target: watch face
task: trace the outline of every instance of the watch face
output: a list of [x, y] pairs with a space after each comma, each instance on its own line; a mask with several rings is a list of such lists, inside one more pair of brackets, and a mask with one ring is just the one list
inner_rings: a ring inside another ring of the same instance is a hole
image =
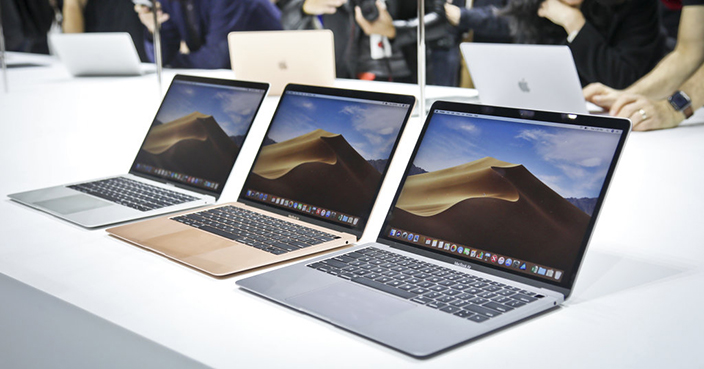
[[688, 107], [691, 103], [691, 102], [688, 96], [682, 92], [681, 91], [677, 91], [668, 99], [670, 103], [677, 111], [681, 111]]

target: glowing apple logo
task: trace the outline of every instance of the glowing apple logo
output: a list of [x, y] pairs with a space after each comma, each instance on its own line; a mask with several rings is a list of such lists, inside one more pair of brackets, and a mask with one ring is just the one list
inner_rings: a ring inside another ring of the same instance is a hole
[[530, 87], [529, 89], [528, 82], [524, 79], [522, 79], [522, 80], [518, 82], [518, 87], [519, 85], [520, 90], [526, 93], [530, 92]]

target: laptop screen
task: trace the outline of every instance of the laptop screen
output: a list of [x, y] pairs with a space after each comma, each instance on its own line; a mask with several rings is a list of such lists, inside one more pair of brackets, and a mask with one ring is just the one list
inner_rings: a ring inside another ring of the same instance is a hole
[[391, 157], [414, 102], [414, 97], [357, 91], [289, 85], [282, 96], [272, 121], [242, 192], [240, 198], [326, 222], [341, 226], [345, 229], [363, 230], [376, 198]]
[[144, 175], [182, 185], [203, 192], [220, 194], [229, 175], [248, 131], [265, 96], [267, 88], [267, 84], [184, 76], [176, 76], [167, 92], [145, 139], [131, 168], [131, 173]]
[[[437, 252], [467, 262], [472, 262], [557, 285], [571, 285], [592, 230], [596, 213], [605, 194], [605, 186], [613, 172], [617, 155], [621, 149], [628, 129], [628, 123], [623, 120], [555, 113], [545, 113], [463, 105], [444, 103], [434, 105], [381, 233], [380, 237]], [[482, 109], [492, 109], [509, 113], [505, 116], [482, 113]], [[533, 118], [523, 119], [517, 112], [529, 113]]]

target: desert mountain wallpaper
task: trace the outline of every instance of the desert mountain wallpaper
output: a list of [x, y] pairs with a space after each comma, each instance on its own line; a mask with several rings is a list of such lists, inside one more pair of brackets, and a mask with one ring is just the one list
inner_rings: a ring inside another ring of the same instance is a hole
[[153, 127], [144, 143], [139, 155], [139, 162], [159, 168], [169, 168], [173, 171], [205, 179], [222, 178], [227, 176], [240, 148], [222, 129], [216, 120], [211, 116], [196, 111], [175, 120]]
[[[157, 170], [163, 170], [197, 178], [222, 185], [226, 182], [242, 143], [264, 96], [264, 90], [246, 89], [212, 84], [195, 83], [177, 80], [173, 82], [168, 91], [134, 164], [150, 165]], [[197, 186], [203, 186], [203, 182], [198, 182]]]
[[355, 151], [342, 135], [318, 129], [287, 141], [264, 146], [252, 171], [249, 184], [257, 190], [286, 198], [292, 198], [305, 203], [314, 204], [319, 207], [328, 209], [343, 210], [353, 215], [360, 215], [364, 213], [369, 203], [374, 201], [376, 189], [381, 179], [381, 173]]
[[388, 226], [523, 260], [564, 270], [571, 270], [588, 226], [619, 138], [618, 134], [584, 130], [577, 127], [558, 127], [553, 124], [531, 125], [515, 121], [436, 113], [428, 125], [388, 222]]
[[404, 228], [433, 237], [437, 237], [480, 249], [489, 249], [496, 253], [555, 267], [565, 270], [570, 266], [565, 263], [573, 259], [577, 249], [563, 246], [579, 244], [590, 219], [588, 215], [557, 194], [534, 176], [524, 166], [503, 162], [489, 156], [470, 163], [438, 171], [409, 176], [396, 205], [393, 224], [402, 224]]
[[409, 107], [384, 104], [374, 101], [307, 94], [288, 94], [283, 97], [244, 188], [304, 203], [325, 209], [355, 216], [366, 216], [373, 205], [385, 169]]

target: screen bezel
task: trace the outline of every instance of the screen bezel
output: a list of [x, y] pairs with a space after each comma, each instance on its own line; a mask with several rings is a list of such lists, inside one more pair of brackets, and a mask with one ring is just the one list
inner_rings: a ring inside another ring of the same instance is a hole
[[[393, 199], [389, 208], [377, 239], [377, 242], [408, 251], [415, 252], [441, 260], [474, 269], [488, 272], [535, 286], [555, 290], [568, 297], [575, 282], [602, 205], [631, 127], [631, 122], [626, 119], [601, 116], [541, 111], [482, 105], [438, 101], [433, 104], [427, 117]], [[430, 122], [436, 110], [442, 110], [515, 119], [600, 128], [614, 129], [622, 131], [595, 207], [578, 250], [577, 256], [570, 270], [565, 272], [561, 282], [553, 282], [547, 279], [516, 272], [486, 263], [480, 263], [473, 260], [397, 239], [389, 237], [391, 215], [398, 200], [407, 178], [407, 174], [412, 167]]]
[[352, 233], [358, 240], [363, 234], [382, 185], [386, 178], [389, 168], [413, 109], [416, 101], [415, 96], [366, 91], [295, 84], [287, 84], [271, 120], [272, 123], [279, 113], [282, 101], [288, 92], [296, 92], [316, 94], [355, 99], [368, 100], [401, 104], [408, 104], [407, 110], [399, 129], [398, 134], [392, 147], [385, 170], [381, 174], [381, 179], [375, 190], [377, 196], [366, 211], [364, 216], [360, 216], [358, 225], [351, 227], [329, 220], [310, 216], [303, 212], [295, 211], [288, 208], [273, 206], [265, 202], [254, 201], [246, 196], [253, 169], [264, 146], [264, 142], [272, 127], [270, 123], [263, 137], [240, 193], [237, 201], [278, 214], [302, 220], [309, 223], [321, 226], [341, 232]]
[[[237, 80], [222, 79], [209, 77], [203, 77], [177, 74], [173, 79], [151, 123], [143, 141], [140, 146], [140, 150], [144, 145], [153, 126], [155, 121], [158, 116], [169, 93], [175, 82], [179, 82], [200, 83], [232, 87], [254, 89], [263, 91], [262, 97], [255, 109], [252, 119], [244, 134], [246, 140], [261, 106], [267, 95], [269, 87], [268, 83]], [[173, 185], [178, 188], [186, 189], [198, 193], [213, 196], [218, 199], [225, 187], [227, 179], [217, 190], [211, 190], [201, 187], [193, 186], [182, 182], [171, 180], [167, 178], [151, 175], [134, 169], [137, 163], [137, 155], [130, 166], [129, 174], [155, 181], [161, 183], [168, 183]], [[242, 148], [241, 147], [233, 163], [229, 169], [225, 178], [229, 178], [230, 175]]]

